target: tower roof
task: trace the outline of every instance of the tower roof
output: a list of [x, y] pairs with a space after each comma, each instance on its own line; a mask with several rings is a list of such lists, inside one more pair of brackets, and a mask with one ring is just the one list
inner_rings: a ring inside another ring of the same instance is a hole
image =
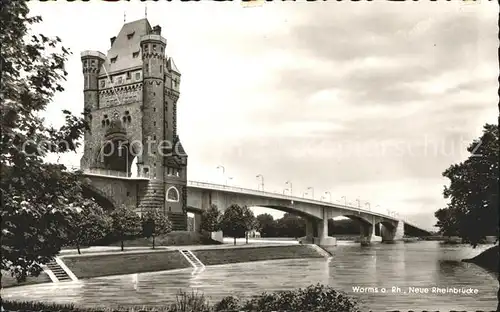
[[[104, 64], [105, 68], [108, 73], [123, 70], [134, 67], [142, 66], [142, 58], [140, 44], [141, 36], [149, 34], [152, 32], [152, 28], [148, 20], [145, 18], [124, 24], [116, 38], [113, 42], [111, 47], [107, 53], [107, 58]], [[140, 54], [137, 57], [133, 58], [133, 53], [137, 52]], [[110, 61], [116, 57], [116, 61]], [[105, 72], [101, 72], [101, 74], [105, 74]]]
[[172, 57], [171, 56], [168, 60], [169, 64], [168, 63], [169, 67], [169, 70], [176, 72], [178, 74], [180, 74], [180, 72], [176, 66]]

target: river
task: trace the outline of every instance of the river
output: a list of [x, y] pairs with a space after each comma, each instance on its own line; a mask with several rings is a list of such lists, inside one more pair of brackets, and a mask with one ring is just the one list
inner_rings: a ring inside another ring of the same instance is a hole
[[[2, 299], [34, 300], [76, 304], [86, 306], [118, 305], [122, 306], [139, 305], [158, 305], [174, 302], [179, 289], [202, 292], [212, 303], [228, 294], [245, 298], [266, 291], [288, 290], [317, 283], [328, 284], [358, 299], [362, 311], [412, 310], [448, 311], [452, 310], [467, 311], [495, 311], [497, 302], [496, 294], [498, 285], [496, 276], [473, 264], [460, 262], [461, 259], [475, 256], [489, 246], [476, 249], [463, 245], [445, 245], [432, 241], [422, 241], [410, 243], [386, 244], [377, 244], [367, 247], [351, 242], [339, 241], [337, 246], [330, 249], [334, 255], [330, 260], [316, 259], [281, 260], [214, 266], [207, 267], [203, 272], [193, 275], [191, 269], [97, 278], [66, 283], [33, 285], [10, 288], [2, 290]], [[432, 293], [432, 287], [461, 289], [470, 287], [475, 294]], [[411, 293], [411, 287], [417, 287], [421, 291], [427, 290], [431, 293]], [[367, 287], [369, 292], [360, 293], [354, 290], [359, 288]]]

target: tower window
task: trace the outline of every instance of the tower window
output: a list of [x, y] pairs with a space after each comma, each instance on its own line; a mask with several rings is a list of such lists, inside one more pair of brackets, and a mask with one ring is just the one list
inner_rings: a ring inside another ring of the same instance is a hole
[[153, 122], [153, 126], [156, 126], [156, 122]]
[[104, 79], [100, 81], [100, 87], [103, 88], [105, 87], [105, 80]]
[[92, 66], [95, 66], [95, 60], [92, 60], [91, 63]]
[[128, 190], [126, 194], [128, 195], [126, 196], [130, 196], [130, 192]]
[[154, 43], [152, 48], [154, 52], [155, 50], [156, 52], [156, 46]]
[[164, 66], [160, 65], [160, 73], [163, 73], [163, 67]]
[[133, 58], [137, 58], [139, 56], [139, 52], [138, 51], [133, 53]]
[[117, 61], [117, 57], [112, 58], [110, 59], [111, 61], [111, 63], [115, 63]]
[[156, 108], [153, 108], [153, 112], [156, 112]]
[[129, 72], [126, 73], [126, 78], [127, 80], [131, 79], [131, 73]]
[[122, 84], [123, 80], [122, 77], [118, 77], [118, 81], [117, 82], [118, 84]]
[[136, 81], [137, 80], [140, 80], [141, 77], [141, 73], [139, 72], [137, 72], [135, 76]]
[[127, 38], [130, 40], [133, 36], [135, 33], [136, 32], [132, 32], [132, 33], [127, 34]]
[[162, 46], [160, 49], [161, 53], [162, 52], [164, 51]]

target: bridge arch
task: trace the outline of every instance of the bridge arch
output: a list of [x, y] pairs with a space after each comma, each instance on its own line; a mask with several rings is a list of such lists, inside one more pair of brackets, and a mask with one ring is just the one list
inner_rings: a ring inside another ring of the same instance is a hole
[[130, 176], [132, 170], [132, 164], [134, 160], [139, 159], [142, 152], [142, 143], [138, 141], [133, 141], [127, 133], [120, 120], [113, 120], [105, 136], [103, 141], [94, 154], [94, 163], [98, 164], [98, 167], [108, 170], [124, 172], [128, 172]]
[[87, 198], [92, 199], [102, 208], [106, 211], [111, 211], [117, 208], [118, 207], [115, 201], [111, 198], [110, 198], [100, 190], [91, 184], [86, 183], [88, 184], [83, 185], [82, 188], [82, 192], [84, 197]]

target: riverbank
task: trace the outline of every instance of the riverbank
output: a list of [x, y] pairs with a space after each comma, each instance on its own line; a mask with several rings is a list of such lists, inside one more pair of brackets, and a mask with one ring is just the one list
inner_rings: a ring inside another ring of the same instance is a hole
[[[60, 255], [59, 257], [78, 279], [97, 277], [172, 270], [189, 268], [193, 267], [188, 260], [180, 253], [179, 249], [189, 249], [205, 266], [256, 261], [291, 259], [316, 258], [324, 258], [324, 254], [319, 251], [314, 245], [290, 245], [281, 243], [276, 245], [268, 244], [262, 246], [250, 245], [229, 245], [172, 247], [153, 250], [132, 250], [82, 254], [74, 254]], [[50, 282], [47, 274], [42, 272], [38, 277], [32, 277], [26, 282], [18, 285], [14, 279], [2, 279], [2, 288], [17, 286]]]
[[499, 244], [484, 251], [477, 256], [470, 259], [466, 259], [462, 260], [464, 262], [473, 263], [490, 271], [494, 272], [498, 274], [499, 272], [499, 263], [500, 259], [499, 254]]

